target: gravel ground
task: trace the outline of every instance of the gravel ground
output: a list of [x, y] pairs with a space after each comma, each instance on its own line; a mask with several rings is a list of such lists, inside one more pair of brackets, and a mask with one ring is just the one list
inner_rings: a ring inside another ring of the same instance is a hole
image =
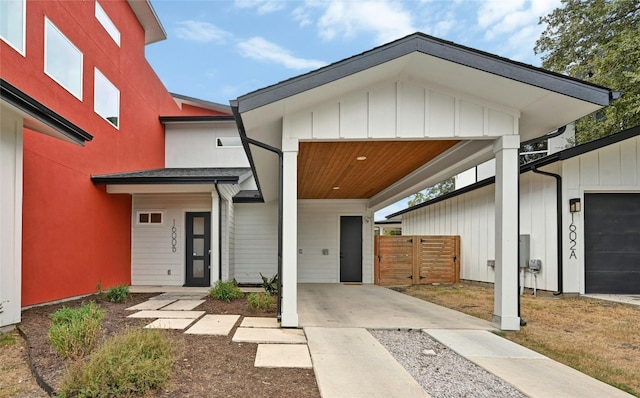
[[372, 330], [371, 333], [433, 398], [452, 398], [456, 397], [473, 398], [488, 397], [486, 398], [503, 397], [525, 398], [526, 396], [506, 382], [475, 364], [434, 340], [425, 333], [418, 331]]

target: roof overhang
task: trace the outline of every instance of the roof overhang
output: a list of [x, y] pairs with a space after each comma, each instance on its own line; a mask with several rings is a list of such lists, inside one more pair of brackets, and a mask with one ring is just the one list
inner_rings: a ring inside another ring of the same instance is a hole
[[93, 136], [73, 123], [63, 117], [8, 82], [0, 78], [0, 101], [2, 108], [6, 108], [23, 117], [23, 127], [76, 144], [84, 146], [85, 142], [93, 140]]
[[175, 93], [171, 93], [174, 100], [178, 105], [182, 109], [183, 104], [206, 109], [218, 112], [227, 115], [231, 115], [231, 108], [227, 105], [205, 100], [200, 99]]
[[[609, 104], [614, 95], [609, 89], [425, 35], [417, 33], [317, 70], [244, 95], [231, 103], [241, 135], [277, 148], [281, 147], [284, 118], [299, 112], [375, 87], [390, 81], [413, 83], [444, 90], [513, 110], [518, 114], [518, 133], [523, 141], [543, 135]], [[465, 140], [412, 173], [401, 178], [387, 189], [370, 198], [370, 206], [375, 210], [493, 157], [492, 148], [495, 137], [477, 137]], [[246, 149], [260, 189], [266, 201], [277, 198], [277, 156], [246, 143]]]
[[167, 39], [167, 35], [150, 1], [151, 0], [127, 0], [131, 8], [145, 31], [145, 44], [150, 44]]
[[239, 184], [251, 176], [251, 168], [165, 168], [130, 172], [95, 175], [90, 178], [95, 185], [106, 185], [108, 193], [182, 193], [213, 192], [216, 184]]

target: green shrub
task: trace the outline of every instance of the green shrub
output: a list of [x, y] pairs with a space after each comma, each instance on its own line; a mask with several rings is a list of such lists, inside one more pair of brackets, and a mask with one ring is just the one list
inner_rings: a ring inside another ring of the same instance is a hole
[[275, 298], [267, 293], [250, 293], [247, 297], [246, 309], [253, 311], [268, 311], [272, 309], [275, 305]]
[[119, 285], [109, 289], [103, 293], [107, 300], [113, 303], [120, 303], [125, 301], [129, 295], [129, 287], [126, 285]]
[[174, 359], [174, 353], [170, 342], [161, 330], [137, 329], [129, 330], [106, 341], [104, 345], [95, 351], [86, 362], [77, 364], [69, 369], [63, 380], [59, 395], [61, 397], [75, 397], [80, 398], [87, 397], [118, 397], [141, 396], [147, 394], [154, 389], [162, 388], [169, 381], [171, 365]]
[[266, 277], [260, 273], [260, 275], [263, 281], [262, 287], [264, 288], [266, 293], [272, 295], [276, 295], [278, 292], [278, 275], [276, 274], [269, 278]]
[[211, 297], [223, 301], [229, 302], [232, 300], [243, 298], [244, 294], [238, 287], [234, 281], [217, 281], [213, 287], [211, 288], [209, 293]]
[[83, 303], [81, 307], [75, 308], [63, 307], [50, 315], [52, 322], [48, 332], [48, 336], [52, 345], [60, 357], [65, 358], [82, 358], [94, 349], [100, 340], [102, 334], [101, 327], [104, 316], [106, 311], [93, 302]]

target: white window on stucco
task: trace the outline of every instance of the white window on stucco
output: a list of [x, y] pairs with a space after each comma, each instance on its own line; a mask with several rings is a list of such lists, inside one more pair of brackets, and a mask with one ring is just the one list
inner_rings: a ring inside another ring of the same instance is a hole
[[114, 127], [119, 128], [120, 122], [119, 118], [120, 100], [120, 92], [104, 75], [99, 69], [95, 68], [94, 79], [94, 111], [103, 118], [113, 125]]
[[20, 53], [20, 54], [25, 55], [25, 28], [26, 24], [25, 15], [26, 0], [0, 0], [0, 38]]
[[101, 6], [97, 1], [95, 4], [95, 15], [97, 19], [117, 45], [120, 46], [120, 32]]
[[48, 18], [45, 18], [45, 45], [44, 70], [46, 74], [72, 94], [82, 101], [82, 81], [83, 55], [75, 45], [65, 36], [61, 32]]

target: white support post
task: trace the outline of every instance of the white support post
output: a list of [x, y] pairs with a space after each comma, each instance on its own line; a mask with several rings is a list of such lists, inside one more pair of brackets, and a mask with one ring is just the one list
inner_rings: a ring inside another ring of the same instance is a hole
[[297, 298], [297, 170], [298, 140], [283, 138], [283, 143], [282, 147], [283, 153], [283, 214], [282, 221], [283, 225], [282, 238], [283, 242], [282, 255], [282, 273], [281, 277], [282, 281], [282, 308], [281, 327], [298, 327]]
[[520, 145], [520, 136], [502, 136], [495, 141], [493, 150], [496, 158], [495, 209], [495, 273], [493, 325], [502, 330], [520, 330], [520, 319], [518, 315], [518, 292], [517, 285], [519, 276], [518, 259], [519, 231], [518, 232], [519, 168], [518, 150]]
[[210, 256], [210, 275], [211, 287], [220, 279], [219, 268], [219, 252], [221, 248], [219, 246], [219, 222], [220, 224], [219, 203], [220, 199], [215, 190], [211, 194], [212, 198], [211, 207], [211, 238], [210, 247], [211, 251]]

